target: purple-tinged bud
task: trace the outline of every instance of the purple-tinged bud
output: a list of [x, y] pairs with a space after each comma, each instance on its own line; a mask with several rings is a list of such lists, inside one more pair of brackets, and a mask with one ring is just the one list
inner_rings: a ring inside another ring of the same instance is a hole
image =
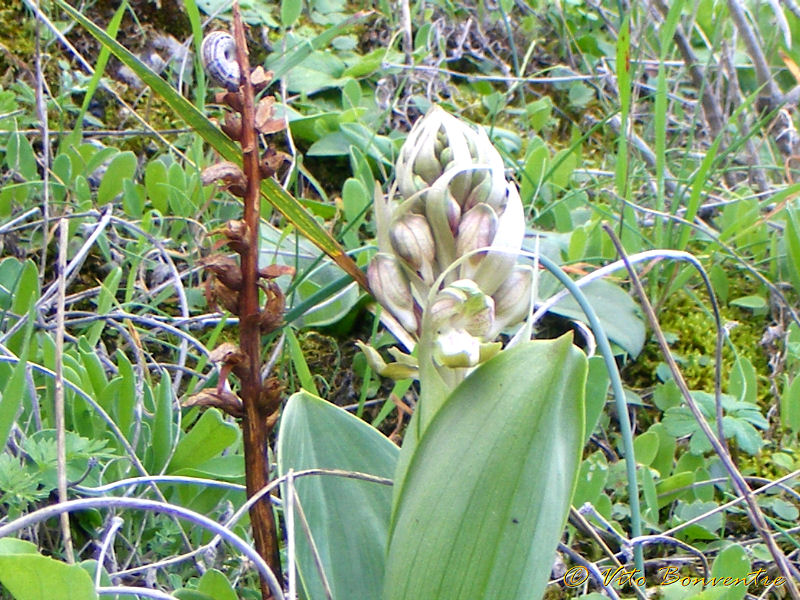
[[495, 302], [495, 322], [492, 330], [489, 335], [490, 340], [496, 337], [504, 329], [523, 321], [529, 314], [531, 308], [534, 273], [532, 267], [525, 265], [517, 265], [508, 277], [492, 295]]
[[389, 236], [392, 247], [398, 256], [403, 259], [410, 268], [419, 274], [426, 283], [430, 284], [434, 281], [433, 268], [433, 263], [435, 259], [435, 246], [432, 234], [427, 221], [422, 215], [408, 213], [394, 222], [389, 229]]
[[[462, 256], [474, 250], [490, 246], [496, 235], [498, 224], [498, 219], [494, 210], [486, 204], [478, 204], [463, 215], [459, 225], [456, 240], [456, 256]], [[482, 255], [478, 254], [468, 259], [469, 264], [473, 266], [480, 262]]]
[[507, 188], [507, 201], [505, 209], [499, 217], [495, 236], [491, 244], [492, 249], [483, 258], [470, 276], [485, 293], [493, 294], [512, 272], [517, 261], [525, 231], [524, 211], [515, 185], [508, 183]]
[[371, 261], [367, 270], [367, 276], [370, 290], [379, 303], [398, 319], [402, 326], [411, 333], [417, 334], [418, 323], [414, 308], [414, 302], [408, 280], [394, 256], [379, 252]]
[[450, 196], [447, 201], [447, 218], [449, 226], [454, 238], [457, 235], [462, 213], [460, 205]]

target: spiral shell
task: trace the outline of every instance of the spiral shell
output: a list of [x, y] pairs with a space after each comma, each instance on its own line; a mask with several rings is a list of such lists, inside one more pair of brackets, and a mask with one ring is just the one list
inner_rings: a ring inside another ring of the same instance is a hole
[[232, 35], [224, 31], [213, 31], [204, 38], [201, 48], [202, 61], [206, 73], [217, 83], [231, 91], [237, 91], [240, 84], [240, 71], [236, 56], [236, 48], [235, 41]]

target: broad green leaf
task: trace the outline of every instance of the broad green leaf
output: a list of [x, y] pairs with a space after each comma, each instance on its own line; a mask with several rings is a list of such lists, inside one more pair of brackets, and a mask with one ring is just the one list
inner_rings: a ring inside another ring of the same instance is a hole
[[552, 99], [547, 95], [537, 100], [527, 104], [525, 110], [529, 125], [533, 132], [539, 132], [550, 121], [553, 105]]
[[310, 95], [327, 88], [336, 87], [345, 82], [340, 78], [345, 68], [344, 62], [332, 53], [318, 51], [312, 53], [286, 74], [285, 78], [287, 89], [292, 92], [306, 95]]
[[173, 396], [171, 382], [166, 373], [162, 373], [161, 378], [154, 391], [156, 408], [152, 428], [152, 438], [151, 442], [153, 462], [150, 471], [160, 472], [165, 466], [173, 444], [173, 415], [172, 404]]
[[755, 404], [757, 400], [757, 374], [750, 360], [745, 357], [738, 357], [735, 362], [729, 376], [729, 387], [728, 392], [739, 400], [745, 402]]
[[656, 490], [658, 495], [658, 503], [660, 509], [666, 506], [678, 498], [687, 493], [687, 488], [694, 483], [694, 472], [680, 472], [658, 482], [656, 486]]
[[528, 205], [532, 200], [542, 183], [546, 173], [547, 173], [550, 160], [550, 152], [548, 148], [540, 138], [537, 136], [530, 140], [528, 154], [523, 170], [520, 191], [521, 198], [524, 205]]
[[[712, 567], [712, 576], [723, 579], [727, 577], [736, 578], [741, 578], [746, 577], [751, 568], [750, 561], [747, 556], [747, 552], [739, 544], [731, 544], [718, 555]], [[720, 596], [720, 600], [739, 600], [745, 597], [747, 590], [747, 585], [740, 584], [731, 586], [723, 586], [724, 593]]]
[[182, 588], [177, 590], [172, 595], [179, 600], [216, 600], [213, 596], [196, 590], [186, 588]]
[[800, 375], [793, 379], [789, 385], [785, 385], [783, 393], [781, 396], [780, 407], [781, 425], [794, 433], [800, 432]]
[[358, 301], [361, 294], [356, 284], [343, 272], [341, 268], [326, 257], [322, 257], [320, 251], [306, 240], [295, 236], [285, 236], [282, 231], [270, 225], [263, 225], [261, 230], [262, 234], [262, 245], [261, 264], [270, 264], [274, 262], [291, 266], [297, 269], [295, 293], [291, 295], [291, 307], [286, 319], [299, 328], [317, 327], [334, 324], [339, 321], [351, 311]]
[[[732, 544], [719, 553], [712, 567], [710, 577], [704, 580], [700, 578], [692, 578], [693, 583], [696, 579], [700, 585], [706, 584], [705, 590], [698, 594], [692, 596], [693, 600], [740, 600], [746, 595], [747, 589], [746, 580], [751, 568], [750, 562], [744, 549], [737, 544]], [[677, 573], [673, 573], [663, 580], [671, 586], [676, 585], [677, 580]], [[682, 581], [679, 585], [683, 586]]]
[[323, 50], [329, 46], [333, 39], [347, 31], [351, 26], [362, 21], [373, 12], [369, 11], [361, 11], [331, 27], [329, 27], [312, 39], [300, 39], [297, 43], [290, 47], [280, 57], [270, 57], [265, 67], [273, 72], [275, 81], [281, 78], [300, 64], [316, 50]]
[[96, 397], [105, 409], [110, 398], [100, 398], [100, 393], [104, 390], [108, 383], [103, 365], [94, 348], [90, 346], [85, 337], [81, 337], [78, 341], [78, 350], [82, 365], [87, 375], [88, 384], [87, 391], [91, 391], [93, 396]]
[[608, 462], [604, 455], [598, 451], [589, 456], [582, 462], [572, 502], [575, 507], [580, 507], [587, 503], [595, 504], [598, 498], [603, 491], [606, 482], [608, 478]]
[[677, 443], [674, 437], [668, 434], [662, 423], [656, 423], [649, 428], [648, 432], [655, 433], [658, 437], [658, 451], [655, 458], [649, 465], [658, 471], [662, 480], [670, 475], [673, 467], [673, 461]]
[[586, 356], [572, 344], [571, 335], [551, 341], [534, 341], [506, 350], [473, 372], [449, 397], [426, 428], [411, 459], [393, 512], [384, 589], [384, 600], [427, 599], [528, 599], [542, 597], [573, 493], [581, 452], [584, 424], [584, 391], [587, 369]]
[[303, 6], [302, 0], [281, 0], [281, 22], [284, 27], [290, 27], [294, 24], [301, 13]]
[[641, 484], [646, 507], [645, 517], [649, 522], [657, 525], [658, 521], [658, 502], [653, 473], [650, 468], [644, 467], [639, 472], [641, 475]]
[[352, 143], [348, 137], [341, 131], [335, 131], [325, 135], [315, 142], [306, 152], [307, 156], [321, 157], [338, 156], [344, 156], [348, 154]]
[[159, 160], [150, 160], [145, 170], [145, 187], [152, 206], [162, 214], [167, 214], [168, 210], [169, 192], [169, 187], [167, 173], [167, 169], [164, 163]]
[[381, 65], [387, 56], [392, 51], [388, 48], [380, 47], [364, 55], [357, 55], [349, 67], [342, 73], [342, 77], [349, 77], [360, 78], [368, 76], [379, 70]]
[[[635, 303], [627, 293], [619, 287], [609, 282], [599, 280], [582, 287], [582, 291], [589, 301], [603, 324], [609, 339], [615, 343], [633, 357], [638, 356], [644, 344], [645, 336], [645, 327], [638, 308]], [[554, 306], [551, 311], [566, 317], [585, 321], [586, 317], [572, 297], [568, 296]]]
[[721, 304], [727, 304], [730, 286], [727, 274], [724, 268], [720, 264], [714, 263], [709, 270], [709, 277], [712, 283], [713, 288]]
[[589, 359], [585, 404], [586, 408], [586, 412], [584, 444], [588, 441], [596, 426], [602, 413], [606, 401], [610, 381], [606, 367], [603, 358], [598, 355]]
[[11, 375], [2, 388], [0, 395], [0, 439], [8, 439], [22, 402], [23, 396], [27, 385], [26, 378], [30, 341], [33, 336], [33, 325], [35, 321], [35, 308], [31, 307], [25, 327], [19, 332], [22, 336], [21, 349], [19, 353], [19, 360], [13, 368]]
[[39, 281], [38, 270], [35, 263], [30, 259], [22, 263], [18, 275], [11, 305], [11, 311], [18, 315], [26, 314], [39, 298]]
[[98, 597], [89, 574], [79, 565], [69, 565], [51, 558], [26, 552], [18, 554], [0, 554], [0, 582], [16, 600], [94, 600]]
[[767, 308], [767, 301], [763, 296], [757, 295], [750, 295], [735, 299], [730, 301], [730, 304], [733, 305], [754, 310], [761, 310]]
[[137, 164], [136, 156], [130, 151], [118, 153], [108, 165], [104, 174], [97, 193], [97, 203], [101, 206], [110, 202], [122, 191], [124, 180], [132, 178], [135, 173]]
[[26, 540], [22, 540], [8, 537], [0, 539], [0, 555], [19, 554], [36, 554], [38, 551], [36, 545]]
[[[390, 515], [392, 491], [389, 486], [334, 476], [312, 476], [295, 479], [295, 487], [320, 555], [334, 600], [365, 599], [379, 599], [383, 581], [384, 559]], [[324, 468], [366, 473], [390, 479], [395, 469], [399, 449], [375, 429], [341, 409], [305, 391], [301, 391], [290, 397], [282, 416], [278, 445], [278, 466], [280, 475], [285, 476], [290, 469]], [[322, 587], [308, 543], [302, 534], [297, 535], [297, 557], [298, 569], [308, 598], [325, 598]], [[288, 496], [284, 486], [283, 499]]]
[[657, 454], [659, 443], [659, 437], [657, 433], [648, 431], [641, 434], [634, 439], [634, 448], [636, 460], [639, 464], [648, 466], [651, 465]]
[[200, 579], [198, 585], [198, 591], [211, 597], [215, 600], [239, 600], [231, 584], [223, 573], [215, 569], [209, 569]]
[[237, 429], [235, 425], [224, 421], [221, 413], [215, 407], [205, 411], [189, 432], [179, 441], [166, 472], [173, 473], [181, 469], [196, 467], [216, 456], [235, 441], [237, 437]]
[[173, 474], [191, 477], [206, 478], [222, 480], [234, 482], [243, 482], [244, 478], [244, 462], [241, 454], [229, 454], [222, 456], [216, 456], [198, 465], [179, 469], [174, 471]]
[[[723, 512], [716, 512], [687, 527], [681, 531], [681, 536], [685, 535], [690, 538], [699, 539], [716, 539], [718, 533], [724, 524], [724, 516]], [[675, 513], [677, 517], [683, 521], [687, 521], [705, 514], [718, 507], [718, 503], [712, 502], [695, 501], [691, 503], [685, 503], [679, 502]]]

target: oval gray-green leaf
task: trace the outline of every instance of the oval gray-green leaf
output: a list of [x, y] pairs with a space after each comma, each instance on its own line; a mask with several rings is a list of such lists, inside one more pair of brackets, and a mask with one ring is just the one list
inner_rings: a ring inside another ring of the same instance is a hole
[[[328, 475], [315, 475], [295, 479], [295, 488], [320, 556], [334, 600], [375, 599], [380, 597], [383, 581], [384, 561], [391, 506], [392, 488], [379, 483]], [[343, 410], [305, 391], [301, 391], [291, 397], [282, 415], [278, 445], [278, 467], [281, 476], [285, 476], [289, 469], [296, 471], [312, 468], [336, 469], [369, 474], [391, 479], [395, 469], [399, 449], [377, 430]], [[296, 555], [298, 571], [308, 598], [325, 598], [321, 579], [315, 566], [311, 549], [296, 520], [297, 533]], [[283, 499], [288, 498], [284, 488]]]
[[397, 498], [390, 537], [384, 592], [384, 600], [438, 599], [538, 599], [544, 590], [572, 496], [583, 443], [586, 358], [571, 342], [571, 335], [552, 341], [533, 341], [503, 352], [475, 371], [451, 394], [423, 434], [411, 461]]

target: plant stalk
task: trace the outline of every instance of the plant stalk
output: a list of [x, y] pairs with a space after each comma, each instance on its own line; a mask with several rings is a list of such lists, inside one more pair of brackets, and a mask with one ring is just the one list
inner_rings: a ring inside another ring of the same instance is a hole
[[[242, 369], [240, 394], [244, 409], [242, 424], [247, 496], [250, 497], [269, 484], [268, 441], [270, 430], [267, 421], [269, 407], [262, 402], [261, 361], [261, 341], [258, 275], [261, 177], [259, 167], [259, 146], [255, 126], [254, 92], [249, 77], [250, 70], [245, 33], [238, 2], [233, 3], [233, 31], [242, 80], [242, 132], [243, 170], [247, 184], [244, 200], [244, 220], [246, 224], [246, 246], [241, 255], [242, 288], [240, 294], [240, 347], [246, 357], [246, 363]], [[269, 500], [266, 499], [251, 506], [250, 515], [256, 549], [276, 576], [280, 577], [281, 569], [275, 520]], [[263, 600], [273, 598], [265, 579], [262, 575], [260, 579]]]

